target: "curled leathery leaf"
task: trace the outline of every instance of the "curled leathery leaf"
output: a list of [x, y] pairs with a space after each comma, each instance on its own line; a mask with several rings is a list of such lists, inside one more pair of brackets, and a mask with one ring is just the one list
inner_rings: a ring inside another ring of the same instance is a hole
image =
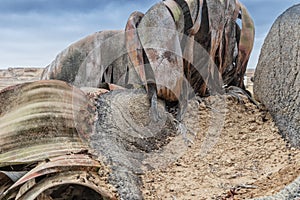
[[[195, 2], [196, 1], [187, 0], [187, 3], [190, 5], [195, 6], [197, 7], [192, 10], [195, 10], [195, 14], [191, 13], [193, 20], [193, 26], [189, 31], [189, 35], [194, 35], [199, 31], [201, 23], [202, 17], [202, 13], [204, 0], [199, 0]], [[195, 5], [192, 4], [192, 2], [195, 4]]]
[[148, 90], [146, 77], [144, 65], [143, 50], [143, 48], [138, 35], [137, 31], [137, 27], [141, 20], [144, 15], [143, 13], [139, 12], [135, 12], [130, 15], [126, 25], [125, 32], [126, 47], [130, 60], [130, 61], [133, 65], [135, 70], [138, 74], [142, 82], [145, 86], [147, 91]]
[[62, 81], [53, 80], [51, 81], [40, 81], [13, 86], [0, 92], [0, 99], [2, 103], [0, 110], [0, 167], [5, 166], [25, 164], [46, 159], [50, 157], [67, 154], [73, 152], [79, 152], [88, 148], [87, 142], [89, 134], [93, 132], [93, 125], [95, 117], [95, 110], [92, 103], [82, 91]]
[[245, 6], [241, 3], [237, 1], [241, 9], [241, 13], [242, 23], [241, 33], [239, 43], [239, 48], [237, 64], [237, 70], [235, 75], [238, 79], [238, 86], [242, 88], [244, 87], [243, 82], [243, 77], [245, 73], [250, 55], [251, 52], [253, 48], [255, 31], [254, 24], [254, 23], [248, 11]]
[[[70, 154], [72, 155], [67, 155], [56, 157], [40, 163], [34, 168], [20, 178], [9, 188], [0, 195], [0, 199], [6, 199], [13, 196], [16, 199], [33, 199], [39, 196], [50, 196], [48, 197], [69, 195], [68, 198], [77, 194], [74, 190], [73, 194], [66, 194], [62, 191], [57, 189], [49, 189], [52, 188], [65, 188], [72, 187], [77, 189], [86, 188], [87, 191], [85, 195], [92, 197], [114, 199], [114, 196], [104, 181], [101, 181], [101, 177], [97, 174], [98, 171], [105, 171], [105, 167], [97, 161], [84, 154]], [[91, 188], [89, 192], [87, 188]], [[67, 199], [67, 196], [63, 199]]]
[[27, 171], [0, 171], [0, 174], [2, 174], [6, 176], [14, 182], [15, 182], [27, 173]]
[[235, 0], [228, 0], [226, 5], [225, 6], [225, 16], [224, 43], [223, 50], [219, 51], [220, 56], [222, 56], [222, 52], [224, 53], [223, 60], [223, 62], [220, 70], [222, 74], [223, 74], [227, 67], [233, 64], [234, 59], [234, 50], [237, 42], [236, 33], [236, 22], [238, 15], [232, 13], [235, 13], [237, 8], [236, 3], [235, 5]]
[[142, 45], [144, 49], [146, 58], [144, 67], [145, 67], [147, 83], [152, 83], [156, 84], [157, 96], [169, 101], [177, 101], [180, 95], [183, 78], [183, 63], [180, 42], [180, 37], [176, 29], [176, 25], [168, 9], [164, 3], [158, 3], [147, 11], [147, 12], [139, 24], [138, 29], [138, 34]]

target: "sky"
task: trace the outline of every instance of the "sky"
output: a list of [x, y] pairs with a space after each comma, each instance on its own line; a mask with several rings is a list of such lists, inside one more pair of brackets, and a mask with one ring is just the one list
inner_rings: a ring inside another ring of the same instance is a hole
[[[102, 30], [123, 30], [130, 14], [134, 11], [140, 11], [145, 13], [150, 7], [160, 0], [55, 0], [0, 0], [0, 68], [4, 69], [10, 67], [45, 67], [55, 59], [56, 55], [71, 44], [95, 32]], [[288, 8], [300, 2], [299, 0], [239, 0], [246, 6], [254, 20], [256, 28], [256, 32], [254, 48], [247, 68], [255, 68], [264, 39], [276, 18]]]

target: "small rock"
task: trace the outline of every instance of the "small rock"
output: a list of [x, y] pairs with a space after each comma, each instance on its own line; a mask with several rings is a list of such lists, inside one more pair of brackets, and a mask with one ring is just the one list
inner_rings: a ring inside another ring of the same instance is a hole
[[257, 126], [250, 126], [249, 129], [251, 131], [256, 131], [257, 130]]

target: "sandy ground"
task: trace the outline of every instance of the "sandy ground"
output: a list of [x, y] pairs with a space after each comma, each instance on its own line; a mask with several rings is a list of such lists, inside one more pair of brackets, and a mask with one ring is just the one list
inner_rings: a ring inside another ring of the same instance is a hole
[[[203, 102], [198, 106], [199, 110], [194, 108], [192, 112], [200, 118], [196, 123], [193, 116], [185, 120], [193, 119], [194, 130], [197, 130], [197, 136], [193, 139], [194, 143], [188, 149], [182, 157], [162, 169], [151, 171], [142, 176], [143, 184], [143, 193], [146, 199], [161, 199], [184, 200], [193, 199], [197, 200], [204, 199], [246, 199], [274, 194], [282, 189], [300, 175], [300, 151], [290, 147], [289, 144], [282, 139], [269, 113], [257, 108], [254, 104], [247, 102], [243, 104], [229, 98], [226, 99], [227, 104], [223, 111], [226, 111], [225, 122], [221, 134], [215, 136], [215, 144], [210, 151], [203, 155], [201, 150], [208, 137], [209, 122], [213, 113], [211, 108], [208, 104]], [[205, 101], [210, 102], [210, 98]]]

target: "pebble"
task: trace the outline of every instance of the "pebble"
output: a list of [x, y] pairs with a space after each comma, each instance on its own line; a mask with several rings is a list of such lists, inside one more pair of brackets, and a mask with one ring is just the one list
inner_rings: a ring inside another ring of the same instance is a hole
[[248, 138], [248, 136], [246, 135], [244, 135], [240, 138], [243, 140], [247, 140]]
[[251, 131], [256, 131], [257, 130], [257, 126], [250, 126], [249, 129]]
[[277, 132], [277, 128], [273, 127], [271, 129], [272, 132], [276, 133]]

